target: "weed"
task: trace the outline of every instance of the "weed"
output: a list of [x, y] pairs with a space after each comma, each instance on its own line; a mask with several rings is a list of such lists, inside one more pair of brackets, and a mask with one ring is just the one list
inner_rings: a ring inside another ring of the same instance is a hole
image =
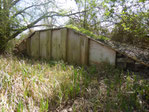
[[43, 98], [40, 103], [40, 112], [48, 112], [48, 98], [45, 102]]
[[17, 109], [17, 112], [23, 112], [23, 105], [22, 101], [19, 101]]

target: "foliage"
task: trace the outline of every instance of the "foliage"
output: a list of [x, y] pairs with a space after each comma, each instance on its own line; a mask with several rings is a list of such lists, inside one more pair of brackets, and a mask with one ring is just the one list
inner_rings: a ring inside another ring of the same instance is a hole
[[1, 67], [0, 74], [0, 101], [1, 99], [0, 108], [1, 110], [10, 111], [43, 111], [52, 111], [56, 110], [60, 111], [70, 108], [74, 111], [84, 111], [88, 110], [97, 111], [148, 111], [149, 109], [148, 104], [149, 106], [149, 84], [148, 80], [142, 78], [131, 73], [125, 73], [105, 63], [103, 63], [97, 68], [93, 66], [89, 67], [81, 67], [69, 65], [61, 61], [57, 62], [53, 61], [45, 61], [31, 60], [23, 58], [19, 58], [12, 56], [0, 56], [0, 69]]
[[13, 39], [8, 41], [5, 51], [5, 53], [12, 53], [12, 51], [13, 51], [15, 47], [18, 42], [17, 43], [18, 39], [14, 39], [16, 38]]
[[[148, 35], [149, 28], [148, 19], [149, 15], [148, 11], [149, 9], [147, 5], [148, 3], [148, 1], [144, 0], [143, 1], [139, 0], [131, 1], [133, 0], [127, 1], [129, 0], [118, 1], [120, 0], [110, 0], [112, 1], [105, 2], [104, 5], [106, 8], [106, 10], [105, 15], [107, 16], [106, 20], [109, 21], [114, 24], [114, 28], [112, 32], [112, 39], [117, 41], [131, 43], [131, 44], [136, 43], [140, 43], [142, 44], [147, 42], [148, 43], [149, 43], [147, 35]], [[118, 12], [117, 9], [120, 9]]]
[[108, 29], [101, 24], [101, 20], [100, 15], [101, 17], [101, 11], [100, 11], [102, 7], [101, 4], [102, 3], [98, 0], [75, 0], [76, 2], [77, 7], [79, 11], [84, 11], [84, 13], [79, 14], [75, 16], [72, 16], [69, 20], [67, 24], [68, 25], [73, 25], [78, 27], [79, 28], [83, 28], [92, 32], [96, 34], [97, 35], [102, 35], [106, 36], [106, 35], [108, 31]]
[[149, 13], [147, 12], [145, 13], [141, 13], [137, 15], [136, 14], [130, 15], [126, 13], [122, 15], [122, 19], [120, 23], [117, 24], [113, 32], [113, 39], [117, 38], [117, 36], [121, 35], [121, 38], [119, 38], [120, 43], [121, 42], [128, 42], [132, 44], [135, 43], [139, 43], [140, 41], [142, 45], [143, 41], [144, 43], [147, 42], [149, 43], [148, 37], [147, 37], [149, 30], [149, 26], [147, 22], [148, 21], [147, 18], [149, 17]]
[[[51, 17], [49, 16], [53, 13], [49, 12], [44, 12], [39, 8], [41, 8], [47, 5], [54, 5], [52, 0], [46, 0], [42, 2], [38, 2], [37, 4], [36, 0], [34, 2], [30, 2], [29, 6], [25, 1], [21, 0], [0, 0], [0, 52], [3, 52], [5, 49], [7, 45], [8, 41], [14, 38], [24, 31], [29, 28], [35, 27], [35, 23], [36, 25], [38, 22], [46, 17]], [[20, 4], [21, 6], [21, 7], [19, 6]], [[36, 8], [36, 12], [35, 10]], [[24, 4], [26, 5], [23, 5]]]
[[68, 23], [68, 25], [72, 25], [76, 26], [80, 29], [81, 28], [83, 28], [92, 32], [97, 35], [103, 35], [107, 37], [112, 37], [112, 39], [121, 42], [128, 42], [132, 44], [135, 43], [143, 44], [148, 45], [149, 41], [148, 36], [148, 31], [149, 27], [148, 20], [149, 15], [148, 10], [149, 10], [148, 5], [149, 2], [146, 0], [100, 0], [102, 1], [96, 0], [75, 0], [78, 7], [78, 10], [85, 10], [84, 14], [81, 14], [77, 16], [71, 17]]
[[108, 40], [110, 39], [106, 37], [101, 35], [100, 36], [93, 34], [94, 33], [90, 31], [83, 28], [79, 28], [75, 26], [71, 25], [66, 25], [66, 27], [73, 29], [84, 34], [85, 34], [90, 37], [95, 39], [104, 40], [102, 41], [107, 40]]
[[15, 38], [8, 41], [5, 51], [5, 53], [13, 54], [14, 52], [14, 48], [15, 50], [16, 45], [18, 45], [26, 38], [31, 34], [35, 31], [34, 30], [30, 30], [30, 31], [26, 33], [22, 33], [19, 37], [20, 38]]
[[[71, 14], [68, 12], [64, 14], [63, 15], [61, 11], [60, 13], [58, 6], [57, 8], [56, 5], [55, 0], [32, 0], [28, 2], [23, 0], [0, 0], [0, 52], [1, 54], [4, 50], [5, 51], [8, 41], [16, 37], [24, 31], [35, 27], [52, 27], [56, 25], [53, 25], [54, 17], [59, 16], [63, 17], [77, 14], [77, 12]], [[48, 23], [46, 24], [41, 24], [43, 23]], [[50, 18], [49, 20], [47, 19]], [[81, 13], [80, 11], [79, 13]], [[43, 20], [45, 21], [42, 21]]]

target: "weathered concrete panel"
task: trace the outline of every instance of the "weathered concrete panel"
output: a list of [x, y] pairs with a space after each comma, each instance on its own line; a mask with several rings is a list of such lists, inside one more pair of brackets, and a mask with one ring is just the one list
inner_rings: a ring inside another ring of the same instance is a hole
[[62, 60], [75, 64], [81, 65], [96, 64], [96, 65], [101, 63], [102, 62], [108, 62], [111, 64], [115, 65], [116, 56], [116, 52], [108, 47], [103, 45], [96, 41], [86, 37], [86, 36], [74, 31], [70, 29], [64, 28], [65, 29], [48, 30], [37, 32], [30, 38], [27, 39], [27, 52], [29, 55], [30, 53], [32, 57], [37, 58], [42, 57], [42, 58], [58, 60], [64, 59]]
[[47, 41], [47, 59], [51, 59], [52, 57], [52, 32], [53, 31], [49, 30], [47, 32], [46, 30], [48, 40]]
[[80, 45], [81, 38], [80, 40], [79, 34], [71, 30], [69, 30], [68, 33], [68, 40], [67, 55], [67, 60], [68, 62], [80, 65], [81, 63], [80, 56], [81, 58], [80, 51], [81, 53], [80, 49], [81, 45], [80, 47], [81, 43]]
[[47, 57], [47, 49], [48, 45], [47, 44], [48, 40], [47, 31], [42, 31], [44, 32], [40, 32], [40, 57], [44, 59], [48, 58]]
[[39, 44], [40, 40], [39, 42], [40, 38], [39, 32], [36, 32], [31, 38], [31, 49], [30, 47], [31, 51], [31, 56], [35, 58], [39, 58], [40, 49], [39, 45], [40, 46]]
[[104, 46], [97, 42], [93, 40], [89, 40], [91, 41], [88, 43], [90, 43], [89, 48], [89, 64], [100, 64], [102, 62], [108, 62], [113, 65], [115, 65], [116, 56], [116, 52], [113, 50], [105, 46]]
[[66, 29], [61, 29], [61, 48], [62, 58], [65, 62], [67, 59], [67, 53], [66, 55], [67, 51], [67, 29], [65, 28]]
[[62, 56], [61, 51], [61, 30], [53, 30], [52, 33], [52, 58], [56, 60], [60, 60]]
[[89, 49], [88, 42], [89, 39], [84, 36], [80, 35], [81, 43], [81, 64], [84, 65], [88, 65], [88, 56], [89, 52], [88, 54]]

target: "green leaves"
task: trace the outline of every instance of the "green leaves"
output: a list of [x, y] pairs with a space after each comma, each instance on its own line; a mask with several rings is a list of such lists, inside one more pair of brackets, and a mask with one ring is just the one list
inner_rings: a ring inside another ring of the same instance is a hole
[[105, 15], [108, 16], [110, 15], [110, 11], [106, 11]]
[[111, 0], [112, 2], [116, 2], [118, 0]]
[[139, 0], [139, 2], [145, 2], [147, 0]]

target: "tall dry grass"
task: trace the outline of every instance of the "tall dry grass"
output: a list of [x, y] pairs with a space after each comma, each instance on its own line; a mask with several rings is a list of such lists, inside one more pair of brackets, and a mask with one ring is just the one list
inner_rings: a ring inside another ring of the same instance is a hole
[[132, 73], [128, 72], [127, 73], [113, 67], [107, 64], [101, 64], [98, 68], [93, 66], [89, 67], [83, 67], [68, 65], [62, 61], [57, 62], [55, 61], [44, 61], [32, 60], [25, 58], [20, 58], [10, 55], [8, 56], [0, 56], [0, 111], [5, 112], [45, 112], [49, 111], [53, 112], [66, 111], [81, 111], [85, 112], [92, 111], [108, 111], [112, 112], [125, 111], [129, 112], [136, 111], [149, 111], [149, 79], [144, 79]]

